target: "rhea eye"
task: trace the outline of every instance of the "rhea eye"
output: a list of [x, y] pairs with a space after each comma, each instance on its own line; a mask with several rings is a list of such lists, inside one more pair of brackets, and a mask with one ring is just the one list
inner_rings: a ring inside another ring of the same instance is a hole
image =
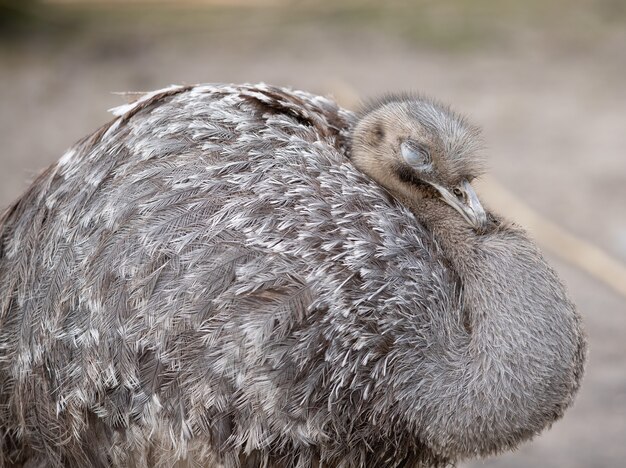
[[454, 188], [453, 191], [454, 195], [458, 198], [461, 199], [463, 196], [463, 191], [458, 188]]
[[430, 154], [429, 156], [428, 150], [418, 143], [412, 140], [405, 140], [401, 145], [401, 154], [406, 163], [415, 168], [423, 170], [429, 168], [431, 163]]

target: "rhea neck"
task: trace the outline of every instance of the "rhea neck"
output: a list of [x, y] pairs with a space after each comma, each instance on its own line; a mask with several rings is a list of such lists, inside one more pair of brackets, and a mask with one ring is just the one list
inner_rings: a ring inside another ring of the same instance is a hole
[[462, 253], [467, 253], [475, 248], [481, 236], [486, 235], [495, 228], [495, 224], [491, 223], [479, 233], [454, 209], [433, 190], [425, 186], [420, 188], [407, 186], [403, 184], [396, 184], [385, 187], [398, 201], [410, 209], [414, 216], [426, 229], [451, 261], [456, 263], [467, 256]]

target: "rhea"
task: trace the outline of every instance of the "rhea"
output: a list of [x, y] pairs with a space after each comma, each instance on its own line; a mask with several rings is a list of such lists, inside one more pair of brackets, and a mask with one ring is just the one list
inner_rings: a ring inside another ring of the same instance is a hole
[[482, 170], [476, 129], [445, 107], [423, 98], [404, 96], [383, 99], [355, 116], [324, 97], [263, 85], [204, 85], [158, 90], [114, 111], [117, 118], [71, 148], [58, 162], [45, 171], [0, 219], [0, 466], [101, 467], [203, 466], [246, 467], [434, 467], [514, 448], [554, 423], [572, 402], [583, 373], [585, 342], [579, 316], [559, 279], [523, 230], [484, 208], [470, 183]]

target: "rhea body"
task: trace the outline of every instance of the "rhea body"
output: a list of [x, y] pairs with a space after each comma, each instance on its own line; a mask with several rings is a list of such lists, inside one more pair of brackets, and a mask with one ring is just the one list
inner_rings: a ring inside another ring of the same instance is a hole
[[579, 317], [559, 280], [524, 232], [485, 210], [468, 183], [478, 172], [475, 131], [446, 108], [418, 98], [389, 99], [356, 116], [323, 97], [265, 86], [206, 85], [163, 89], [117, 110], [118, 118], [81, 142], [43, 173], [0, 220], [0, 466], [169, 466], [177, 462], [197, 466], [406, 466], [436, 466], [512, 448], [553, 423], [571, 403], [582, 376], [585, 346]]

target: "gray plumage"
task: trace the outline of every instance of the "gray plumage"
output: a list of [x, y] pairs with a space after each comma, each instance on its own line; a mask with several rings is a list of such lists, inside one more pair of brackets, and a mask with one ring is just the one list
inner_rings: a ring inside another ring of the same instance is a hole
[[[0, 220], [0, 466], [100, 467], [115, 466], [207, 466], [330, 467], [435, 466], [513, 448], [559, 418], [571, 403], [582, 376], [585, 346], [579, 318], [558, 278], [523, 231], [490, 214], [472, 229], [466, 215], [443, 202], [432, 187], [451, 187], [476, 174], [475, 133], [463, 120], [437, 104], [416, 98], [388, 99], [373, 106], [357, 117], [325, 98], [268, 86], [205, 85], [162, 89], [116, 110], [117, 118], [70, 149], [59, 162], [46, 170]], [[402, 146], [403, 156], [427, 155], [430, 166], [421, 173], [396, 160], [404, 133], [415, 131], [434, 145], [429, 151]]]

